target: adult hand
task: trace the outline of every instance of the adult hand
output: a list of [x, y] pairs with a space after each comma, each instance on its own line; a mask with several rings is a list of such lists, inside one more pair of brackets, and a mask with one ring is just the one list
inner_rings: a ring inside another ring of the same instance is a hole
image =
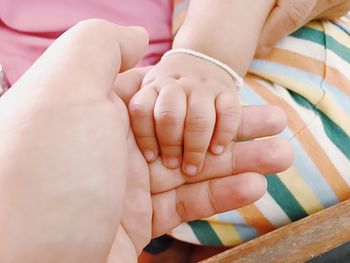
[[[1, 97], [0, 102], [0, 228], [0, 262], [106, 262], [122, 216], [123, 201], [125, 195], [129, 153], [127, 140], [129, 130], [128, 115], [124, 104], [111, 89], [118, 71], [126, 70], [135, 65], [141, 57], [147, 45], [147, 35], [144, 30], [121, 27], [104, 21], [96, 20], [89, 20], [80, 23], [61, 36], [11, 89]], [[147, 168], [143, 176], [148, 179]]]
[[[139, 29], [128, 29], [105, 22], [93, 20], [78, 24], [58, 39], [0, 101], [0, 201], [0, 262], [106, 262], [134, 262], [141, 250], [149, 241], [151, 237], [162, 234], [185, 220], [191, 220], [245, 205], [254, 201], [264, 193], [266, 186], [265, 178], [259, 173], [277, 172], [286, 168], [291, 164], [292, 150], [287, 142], [275, 139], [238, 143], [227, 148], [225, 154], [218, 156], [208, 156], [207, 165], [199, 176], [190, 180], [177, 170], [167, 170], [159, 160], [149, 168], [136, 145], [129, 123], [126, 107], [114, 91], [120, 94], [121, 88], [112, 89], [112, 84], [118, 71], [132, 67], [141, 56], [147, 41], [144, 32]], [[285, 127], [285, 116], [275, 107], [259, 108], [250, 107], [243, 111], [243, 122], [239, 133], [241, 139], [245, 139], [275, 134]], [[118, 80], [124, 79], [125, 86], [138, 82], [129, 71], [120, 75]], [[124, 89], [123, 98], [127, 100], [131, 97]]]
[[350, 9], [350, 0], [277, 0], [274, 8], [269, 16], [263, 29], [256, 55], [259, 57], [266, 55], [277, 42], [291, 33], [294, 32], [310, 21], [316, 19], [330, 19], [340, 17], [348, 13]]

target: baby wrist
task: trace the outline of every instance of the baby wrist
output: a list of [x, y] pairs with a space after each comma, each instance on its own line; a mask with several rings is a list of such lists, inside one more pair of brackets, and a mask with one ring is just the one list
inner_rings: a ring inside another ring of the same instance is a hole
[[162, 60], [165, 58], [175, 54], [182, 54], [187, 55], [201, 59], [215, 65], [223, 70], [228, 74], [229, 74], [233, 81], [235, 85], [238, 89], [242, 87], [244, 85], [244, 81], [242, 77], [234, 70], [229, 66], [221, 61], [212, 57], [197, 51], [191, 49], [185, 48], [175, 48], [168, 51], [163, 55]]

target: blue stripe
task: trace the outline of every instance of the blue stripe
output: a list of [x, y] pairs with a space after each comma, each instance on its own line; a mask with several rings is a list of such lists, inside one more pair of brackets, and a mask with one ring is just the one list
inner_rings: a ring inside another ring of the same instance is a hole
[[334, 23], [336, 24], [331, 24], [335, 26], [342, 31], [349, 35], [350, 35], [350, 28], [348, 27], [344, 24], [338, 23]]
[[[328, 26], [333, 29], [338, 31], [339, 32], [346, 35], [345, 36], [345, 37], [349, 37], [350, 33], [350, 28], [347, 26], [345, 24], [336, 22], [337, 23], [327, 23], [326, 27], [327, 26]], [[326, 34], [327, 32], [327, 28], [325, 28], [326, 30]]]
[[[314, 193], [320, 201], [324, 207], [328, 207], [339, 202], [337, 197], [324, 178], [314, 163], [306, 153], [296, 138], [290, 140], [290, 144], [291, 143], [296, 153], [295, 158], [293, 165], [299, 174]], [[281, 137], [290, 138], [293, 136], [290, 130], [285, 130]]]
[[250, 105], [266, 105], [267, 103], [264, 99], [259, 96], [251, 87], [246, 84], [241, 88], [240, 92], [240, 96], [243, 102], [244, 103]]
[[258, 236], [258, 233], [256, 229], [250, 225], [248, 225], [239, 213], [238, 211], [230, 211], [228, 212], [222, 213], [217, 215], [221, 223], [222, 222], [232, 224], [238, 233], [242, 241], [247, 241], [252, 239]]
[[300, 70], [293, 67], [267, 61], [257, 60], [252, 64], [251, 68], [254, 72], [263, 73], [267, 73], [271, 75], [287, 77], [293, 80], [304, 84], [308, 86], [316, 91], [322, 91], [321, 85], [325, 89], [326, 93], [335, 101], [336, 101], [338, 106], [339, 106], [346, 112], [350, 115], [350, 96], [349, 96], [335, 86], [332, 85], [325, 81], [322, 85], [323, 77]]

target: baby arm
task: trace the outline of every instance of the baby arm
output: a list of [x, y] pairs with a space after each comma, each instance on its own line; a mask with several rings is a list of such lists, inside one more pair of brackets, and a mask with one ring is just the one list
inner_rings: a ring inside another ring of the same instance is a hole
[[[223, 152], [226, 146], [234, 137], [240, 123], [240, 109], [238, 92], [230, 75], [221, 68], [207, 61], [183, 54], [175, 54], [165, 58], [150, 71], [144, 79], [141, 90], [134, 96], [129, 105], [132, 125], [138, 144], [148, 161], [154, 161], [160, 149], [164, 164], [170, 168], [176, 168], [182, 163], [182, 168], [186, 174], [195, 175], [202, 169], [204, 158], [208, 148], [215, 154], [219, 154]], [[210, 56], [228, 65], [242, 76], [245, 74], [254, 55], [261, 31], [267, 16], [274, 5], [274, 0], [259, 1], [251, 0], [227, 0], [223, 1], [207, 0], [192, 0], [187, 18], [178, 33], [174, 41], [173, 48], [188, 48]]]

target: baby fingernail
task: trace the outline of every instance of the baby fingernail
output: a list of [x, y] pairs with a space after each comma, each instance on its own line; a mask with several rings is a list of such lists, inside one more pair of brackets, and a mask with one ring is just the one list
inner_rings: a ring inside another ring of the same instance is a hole
[[185, 168], [185, 173], [189, 175], [193, 176], [197, 174], [197, 167], [194, 165], [186, 165]]
[[224, 146], [218, 145], [219, 146], [215, 146], [214, 149], [214, 153], [217, 154], [222, 154], [224, 151]]
[[166, 165], [167, 163], [168, 167], [173, 168], [177, 168], [179, 165], [179, 160], [176, 158], [167, 158], [166, 161]]
[[143, 153], [146, 160], [146, 161], [150, 162], [154, 160], [155, 156], [154, 152], [150, 150], [145, 150], [144, 153]]

